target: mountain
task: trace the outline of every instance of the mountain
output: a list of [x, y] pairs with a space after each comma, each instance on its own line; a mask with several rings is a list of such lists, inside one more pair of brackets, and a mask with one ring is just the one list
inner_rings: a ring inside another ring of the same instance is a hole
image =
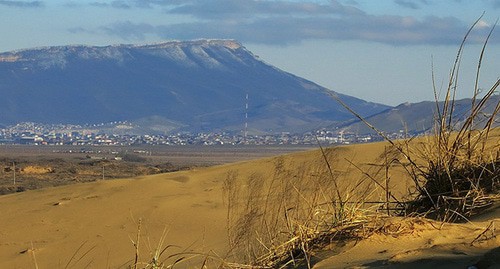
[[[389, 133], [396, 133], [401, 131], [411, 133], [419, 133], [431, 130], [434, 126], [434, 121], [437, 111], [436, 102], [425, 101], [417, 103], [405, 103], [365, 118], [365, 120], [380, 130]], [[472, 99], [461, 99], [455, 101], [453, 122], [457, 127], [461, 126], [466, 118], [470, 113]], [[488, 100], [482, 111], [476, 120], [477, 127], [483, 127], [487, 118], [494, 111], [495, 107], [500, 101], [500, 95], [493, 95]], [[360, 120], [356, 120], [336, 126], [348, 132], [363, 134], [376, 133]], [[500, 115], [496, 115], [495, 127], [500, 125]], [[442, 112], [443, 102], [437, 104]]]
[[45, 123], [66, 123], [77, 124], [125, 121], [141, 124], [150, 129], [163, 132], [184, 130], [191, 131], [223, 130], [228, 131], [241, 131], [244, 127], [246, 98], [248, 94], [248, 129], [250, 133], [269, 133], [285, 131], [299, 132], [350, 120], [354, 117], [329, 96], [334, 94], [364, 116], [369, 116], [385, 110], [389, 107], [331, 91], [312, 82], [283, 71], [264, 62], [239, 43], [232, 40], [198, 40], [182, 42], [178, 41], [147, 45], [82, 46], [78, 45], [47, 47], [0, 53], [0, 124], [8, 125], [26, 121]]

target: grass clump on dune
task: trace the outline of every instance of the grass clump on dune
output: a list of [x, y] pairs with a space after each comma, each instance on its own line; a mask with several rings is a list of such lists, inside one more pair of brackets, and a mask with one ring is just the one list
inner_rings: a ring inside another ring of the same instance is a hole
[[[459, 48], [456, 59], [453, 65], [443, 101], [439, 100], [437, 90], [434, 86], [436, 108], [435, 115], [435, 125], [431, 134], [425, 137], [423, 142], [418, 145], [413, 138], [402, 141], [393, 141], [383, 133], [339, 100], [345, 107], [392, 145], [404, 158], [403, 165], [413, 181], [416, 192], [407, 203], [406, 214], [421, 215], [445, 221], [455, 221], [464, 220], [492, 204], [497, 197], [500, 190], [500, 141], [491, 134], [497, 131], [493, 128], [498, 125], [498, 119], [500, 108], [500, 99], [496, 94], [500, 82], [500, 78], [480, 97], [479, 80], [480, 70], [487, 43], [496, 25], [495, 23], [483, 44], [478, 63], [470, 109], [467, 115], [456, 115], [455, 108], [455, 98], [458, 85], [460, 62], [465, 43], [471, 32], [481, 18], [470, 27]], [[486, 109], [491, 113], [485, 113]]]
[[231, 250], [227, 260], [239, 261], [235, 263], [225, 263], [226, 268], [286, 268], [300, 265], [311, 266], [312, 253], [316, 250], [328, 245], [335, 241], [341, 241], [350, 238], [358, 237], [368, 221], [370, 209], [366, 207], [365, 201], [371, 197], [375, 188], [364, 178], [340, 186], [339, 178], [346, 176], [345, 172], [335, 169], [330, 165], [338, 163], [336, 159], [342, 148], [323, 149], [308, 161], [298, 164], [291, 159], [280, 157], [274, 158], [274, 172], [268, 176], [258, 173], [254, 173], [244, 177], [233, 171], [228, 171], [224, 184], [225, 202], [228, 210], [227, 221], [229, 243]]
[[[464, 116], [454, 114], [455, 94], [457, 90], [461, 52], [467, 37], [479, 20], [468, 31], [459, 49], [450, 77], [444, 100], [441, 107], [436, 96], [436, 116], [434, 132], [428, 139], [418, 157], [424, 161], [423, 167], [415, 166], [411, 173], [418, 185], [418, 197], [409, 203], [409, 212], [425, 213], [429, 216], [440, 220], [449, 221], [464, 220], [480, 211], [491, 204], [500, 190], [500, 144], [497, 137], [492, 137], [492, 129], [497, 122], [500, 109], [500, 99], [495, 96], [500, 82], [500, 78], [485, 92], [483, 97], [479, 99], [479, 89], [478, 84], [481, 65], [488, 40], [495, 27], [492, 28], [483, 45], [479, 60], [469, 113]], [[485, 114], [484, 112], [488, 106], [491, 113]], [[409, 155], [415, 153], [405, 152]], [[437, 91], [434, 89], [435, 97]]]

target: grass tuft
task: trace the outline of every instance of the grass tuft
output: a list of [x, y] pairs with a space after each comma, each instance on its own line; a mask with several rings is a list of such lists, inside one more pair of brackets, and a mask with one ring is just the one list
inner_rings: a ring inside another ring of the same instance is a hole
[[[481, 67], [486, 47], [497, 23], [492, 27], [483, 44], [478, 63], [470, 110], [467, 115], [456, 115], [455, 106], [455, 98], [458, 87], [458, 81], [460, 66], [460, 60], [468, 37], [482, 17], [482, 15], [469, 29], [463, 39], [454, 62], [443, 102], [438, 99], [438, 92], [434, 85], [434, 91], [436, 106], [435, 126], [431, 135], [427, 136], [425, 141], [418, 148], [412, 138], [401, 141], [394, 141], [350, 108], [337, 97], [332, 96], [348, 110], [392, 145], [405, 159], [401, 163], [412, 179], [416, 193], [407, 204], [405, 214], [418, 214], [444, 221], [455, 221], [464, 220], [490, 206], [500, 190], [500, 144], [492, 135], [493, 128], [498, 124], [498, 118], [500, 110], [500, 99], [495, 96], [500, 84], [500, 78], [485, 92], [483, 98], [478, 97], [480, 92], [478, 85]], [[488, 108], [493, 112], [487, 114], [483, 112]]]

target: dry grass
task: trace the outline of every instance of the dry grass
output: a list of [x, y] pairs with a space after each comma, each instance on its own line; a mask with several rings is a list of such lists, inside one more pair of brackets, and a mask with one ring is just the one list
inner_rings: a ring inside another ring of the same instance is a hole
[[[228, 235], [231, 252], [227, 259], [239, 263], [228, 263], [223, 266], [230, 268], [282, 268], [301, 264], [310, 265], [312, 253], [320, 247], [342, 240], [359, 237], [359, 233], [379, 206], [365, 203], [375, 193], [374, 183], [364, 176], [358, 180], [340, 186], [339, 178], [350, 178], [346, 173], [335, 169], [340, 148], [321, 149], [321, 153], [317, 160], [300, 164], [290, 163], [292, 160], [281, 157], [274, 158], [274, 172], [266, 178], [264, 174], [254, 173], [245, 178], [240, 178], [236, 171], [229, 171], [224, 182], [224, 198], [228, 209], [227, 218]], [[235, 182], [246, 182], [242, 187]]]
[[[478, 212], [492, 203], [492, 194], [498, 193], [500, 189], [500, 143], [491, 140], [492, 129], [500, 110], [500, 101], [494, 101], [493, 97], [500, 83], [500, 79], [493, 84], [480, 100], [478, 84], [481, 64], [488, 41], [495, 27], [492, 28], [484, 43], [479, 59], [475, 85], [472, 96], [470, 112], [462, 120], [454, 114], [454, 107], [461, 53], [468, 36], [477, 22], [467, 32], [459, 49], [451, 74], [444, 101], [442, 106], [436, 105], [436, 116], [434, 134], [429, 136], [425, 147], [421, 149], [419, 157], [425, 161], [423, 168], [417, 167], [412, 167], [412, 174], [416, 181], [422, 182], [418, 187], [419, 195], [410, 205], [409, 210], [420, 213], [426, 212], [430, 216], [440, 220], [449, 221], [463, 220]], [[487, 106], [494, 106], [493, 112], [489, 115], [481, 115]], [[406, 155], [415, 154], [409, 150]], [[437, 89], [433, 90], [437, 97]]]
[[[189, 246], [186, 250], [178, 246], [170, 244], [166, 245], [166, 243], [168, 232], [167, 228], [165, 228], [157, 243], [153, 245], [148, 236], [142, 235], [143, 229], [143, 223], [141, 218], [137, 223], [137, 233], [134, 239], [130, 237], [130, 240], [135, 250], [134, 260], [122, 267], [133, 269], [168, 269], [180, 266], [184, 263], [194, 259], [201, 259], [199, 268], [204, 269], [210, 264], [215, 265], [214, 267], [218, 267], [222, 259], [214, 255], [205, 254], [189, 251]], [[145, 241], [148, 251], [147, 255], [141, 254], [140, 247], [143, 241]], [[142, 257], [146, 256], [144, 261]]]
[[27, 166], [22, 169], [21, 168], [21, 173], [28, 174], [42, 174], [53, 173], [54, 171], [54, 169], [50, 167], [46, 167], [31, 165], [32, 166]]
[[[438, 100], [438, 90], [434, 87], [436, 102], [436, 112], [434, 133], [426, 137], [423, 144], [414, 143], [414, 137], [403, 141], [393, 141], [351, 109], [340, 100], [336, 99], [361, 120], [387, 140], [405, 159], [401, 163], [412, 179], [416, 192], [408, 203], [406, 214], [417, 214], [445, 221], [451, 221], [464, 220], [491, 204], [500, 187], [500, 144], [491, 137], [492, 129], [497, 122], [500, 109], [500, 101], [494, 97], [500, 83], [500, 78], [485, 92], [483, 97], [479, 98], [479, 92], [478, 84], [481, 65], [488, 41], [495, 27], [491, 29], [483, 44], [478, 63], [470, 110], [468, 115], [455, 115], [455, 98], [458, 87], [458, 80], [460, 65], [460, 60], [465, 43], [469, 35], [481, 18], [479, 18], [470, 28], [466, 34], [459, 48], [451, 73], [443, 102]], [[488, 107], [493, 107], [493, 112], [487, 115], [482, 112]]]
[[[297, 171], [290, 171], [282, 159], [276, 159], [274, 173], [271, 180], [265, 183], [261, 175], [255, 174], [248, 178], [246, 188], [240, 188], [235, 184], [238, 174], [228, 173], [224, 187], [228, 209], [228, 233], [234, 259], [248, 265], [230, 264], [231, 268], [287, 268], [302, 263], [311, 268], [311, 256], [314, 250], [334, 241], [360, 236], [360, 230], [366, 231], [366, 223], [377, 209], [369, 206], [368, 197], [372, 197], [376, 189], [382, 189], [385, 194], [374, 207], [382, 206], [391, 215], [391, 204], [403, 205], [390, 193], [390, 172], [392, 165], [399, 165], [407, 172], [412, 180], [414, 193], [409, 194], [410, 199], [403, 207], [399, 207], [405, 215], [420, 215], [446, 221], [463, 220], [489, 206], [500, 189], [500, 143], [492, 139], [492, 130], [500, 110], [500, 101], [493, 102], [500, 80], [496, 81], [480, 99], [478, 81], [485, 49], [494, 26], [486, 39], [480, 55], [469, 115], [454, 115], [454, 107], [461, 54], [468, 36], [479, 20], [467, 32], [457, 54], [443, 102], [439, 102], [436, 88], [436, 124], [433, 134], [425, 138], [424, 143], [419, 143], [413, 138], [394, 142], [339, 100], [345, 107], [388, 141], [393, 146], [385, 151], [378, 174], [383, 173], [386, 181], [380, 182], [370, 173], [364, 172], [365, 177], [345, 188], [341, 188], [338, 183], [339, 175], [332, 167], [332, 153], [335, 149], [324, 149], [320, 147], [324, 162], [321, 167], [302, 167]], [[486, 116], [482, 113], [487, 106], [494, 106], [493, 113]], [[350, 164], [361, 170], [354, 162]]]

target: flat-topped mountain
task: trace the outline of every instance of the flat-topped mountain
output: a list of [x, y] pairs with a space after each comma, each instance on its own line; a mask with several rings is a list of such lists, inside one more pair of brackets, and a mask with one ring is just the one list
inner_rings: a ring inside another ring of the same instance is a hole
[[81, 46], [77, 45], [37, 48], [0, 53], [0, 124], [6, 125], [26, 121], [45, 123], [71, 123], [78, 124], [107, 122], [124, 120], [145, 123], [155, 126], [155, 130], [166, 132], [176, 130], [202, 131], [213, 130], [241, 131], [244, 127], [246, 98], [248, 94], [248, 129], [250, 133], [257, 133], [289, 131], [298, 132], [350, 120], [354, 117], [330, 97], [336, 95], [362, 115], [369, 116], [385, 110], [389, 107], [333, 92], [312, 82], [283, 71], [264, 62], [234, 40], [197, 40], [183, 42], [177, 41], [148, 45]]

